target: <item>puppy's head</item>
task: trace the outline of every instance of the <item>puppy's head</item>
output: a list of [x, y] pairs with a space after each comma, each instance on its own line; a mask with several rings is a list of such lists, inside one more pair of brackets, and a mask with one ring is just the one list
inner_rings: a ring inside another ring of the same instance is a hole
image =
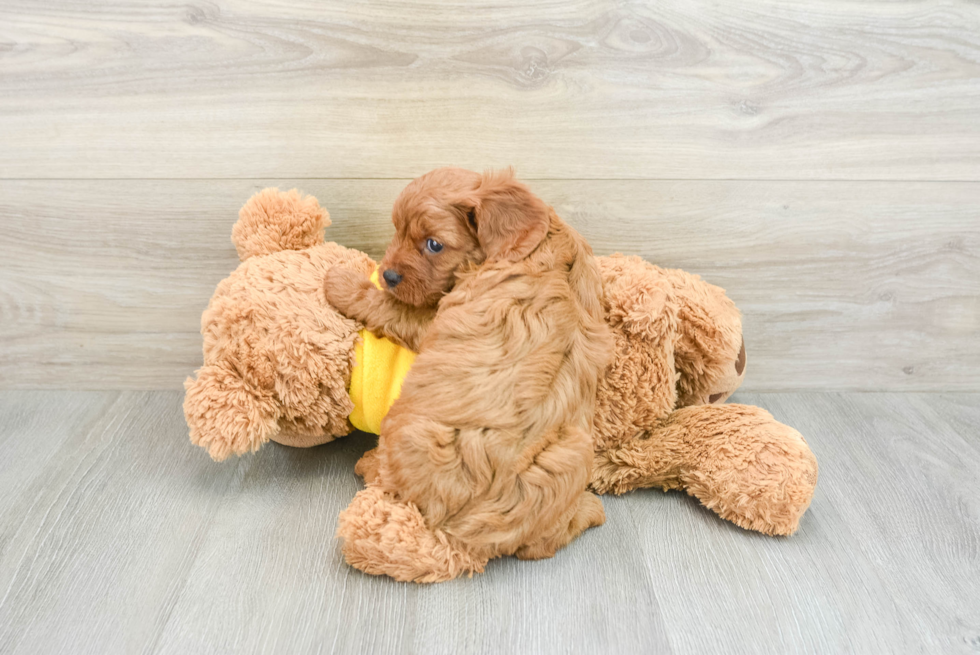
[[403, 191], [395, 202], [392, 217], [396, 233], [380, 265], [384, 287], [401, 301], [415, 306], [433, 306], [453, 287], [457, 271], [467, 266], [495, 260], [517, 261], [528, 256], [546, 236], [550, 219], [550, 208], [523, 184], [514, 179], [512, 170], [482, 174], [455, 168], [439, 168], [413, 180]]

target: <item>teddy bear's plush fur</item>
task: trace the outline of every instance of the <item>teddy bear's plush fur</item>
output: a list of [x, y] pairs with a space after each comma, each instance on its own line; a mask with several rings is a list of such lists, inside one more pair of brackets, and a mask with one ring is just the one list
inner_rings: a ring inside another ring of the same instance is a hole
[[[594, 421], [595, 456], [591, 486], [598, 493], [621, 493], [641, 487], [683, 489], [723, 517], [744, 528], [775, 535], [793, 534], [810, 502], [817, 478], [817, 462], [802, 436], [758, 407], [724, 403], [744, 379], [746, 363], [739, 312], [722, 290], [684, 271], [661, 269], [635, 256], [598, 257], [603, 280], [604, 310], [615, 340], [613, 361], [599, 384]], [[323, 230], [330, 220], [313, 197], [268, 188], [247, 201], [231, 234], [243, 263], [218, 286], [202, 318], [204, 366], [187, 382], [184, 408], [192, 442], [206, 448], [215, 460], [254, 451], [269, 440], [292, 446], [315, 446], [349, 433], [352, 402], [346, 390], [355, 364], [354, 345], [362, 326], [328, 306], [321, 289], [326, 269], [341, 265], [370, 275], [376, 264], [364, 253], [323, 241]], [[412, 507], [360, 497], [342, 514], [341, 527], [346, 558], [361, 569], [380, 556], [410, 562], [419, 552], [390, 552], [381, 541], [384, 534], [364, 528], [384, 519], [396, 530], [408, 530], [422, 519]], [[370, 453], [358, 466], [359, 472], [371, 471]]]

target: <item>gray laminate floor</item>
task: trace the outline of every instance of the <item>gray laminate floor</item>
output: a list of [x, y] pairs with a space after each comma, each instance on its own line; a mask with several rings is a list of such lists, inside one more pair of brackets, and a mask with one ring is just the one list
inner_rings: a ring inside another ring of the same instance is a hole
[[371, 440], [360, 435], [307, 451], [270, 446], [253, 456], [217, 465], [188, 443], [177, 392], [5, 392], [0, 395], [0, 653], [395, 652], [432, 653], [504, 652], [815, 652], [977, 652], [980, 641], [980, 394], [741, 394], [735, 400], [762, 405], [806, 435], [822, 467], [817, 493], [799, 532], [789, 539], [763, 537], [723, 522], [685, 495], [650, 490], [606, 500], [607, 524], [589, 532], [548, 562], [494, 561], [482, 576], [434, 586], [401, 584], [361, 574], [345, 565], [333, 536], [337, 515], [360, 486], [352, 465]]

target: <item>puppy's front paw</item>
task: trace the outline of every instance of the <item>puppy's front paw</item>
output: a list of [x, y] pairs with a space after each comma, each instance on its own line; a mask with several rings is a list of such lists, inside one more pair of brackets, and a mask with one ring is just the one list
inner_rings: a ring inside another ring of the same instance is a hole
[[327, 302], [340, 312], [351, 318], [357, 318], [350, 314], [359, 295], [375, 290], [370, 280], [354, 270], [338, 266], [334, 266], [326, 271], [324, 282], [324, 293]]

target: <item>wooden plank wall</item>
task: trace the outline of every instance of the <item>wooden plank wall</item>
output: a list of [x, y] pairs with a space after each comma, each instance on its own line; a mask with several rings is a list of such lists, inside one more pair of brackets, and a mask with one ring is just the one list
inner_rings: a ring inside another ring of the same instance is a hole
[[389, 233], [389, 206], [406, 180], [438, 165], [510, 166], [603, 252], [624, 251], [700, 273], [728, 290], [744, 312], [750, 367], [745, 389], [980, 390], [980, 4], [965, 2], [706, 2], [504, 1], [400, 3], [226, 0], [178, 4], [8, 0], [0, 6], [0, 388], [173, 389], [200, 363], [199, 316], [215, 286], [237, 263], [228, 237], [239, 205], [262, 186], [299, 187], [318, 196], [336, 220], [327, 237], [378, 255]]

